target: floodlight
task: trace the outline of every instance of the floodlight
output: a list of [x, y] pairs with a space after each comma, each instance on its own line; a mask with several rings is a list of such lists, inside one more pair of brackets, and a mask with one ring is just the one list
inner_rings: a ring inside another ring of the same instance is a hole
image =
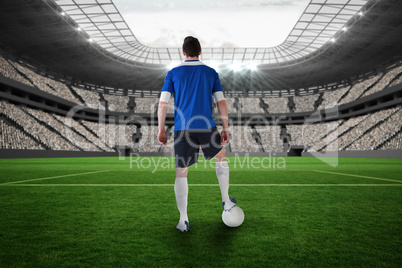
[[211, 67], [217, 71], [218, 71], [219, 67], [219, 63], [215, 61], [211, 61], [209, 64]]
[[61, 13], [62, 16], [65, 16], [66, 14], [63, 10]]
[[358, 14], [359, 16], [363, 16], [364, 14], [361, 10]]
[[335, 38], [331, 38], [331, 42], [335, 43], [334, 42], [337, 40]]
[[342, 30], [345, 32], [348, 30], [347, 27], [343, 27]]
[[166, 66], [168, 70], [169, 68], [169, 70], [175, 67], [180, 63], [177, 62], [172, 62]]
[[90, 38], [87, 40], [91, 43], [94, 41], [92, 40], [94, 39]]
[[230, 67], [234, 72], [237, 72], [241, 70], [242, 68], [241, 64], [237, 62], [233, 63]]
[[77, 31], [81, 31], [82, 30], [81, 27], [77, 27]]
[[257, 64], [254, 62], [250, 62], [252, 63], [248, 64], [247, 68], [252, 71], [256, 71], [258, 68], [257, 69]]

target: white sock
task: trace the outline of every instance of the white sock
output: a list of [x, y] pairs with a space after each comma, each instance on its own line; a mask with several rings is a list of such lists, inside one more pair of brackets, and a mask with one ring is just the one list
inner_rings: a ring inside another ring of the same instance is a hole
[[175, 182], [174, 188], [176, 199], [178, 209], [180, 213], [180, 222], [188, 221], [187, 211], [188, 193], [188, 186], [187, 177], [176, 177]]
[[221, 162], [216, 162], [216, 174], [219, 182], [222, 198], [222, 202], [226, 203], [230, 201], [228, 192], [229, 188], [229, 167], [227, 161], [219, 161]]

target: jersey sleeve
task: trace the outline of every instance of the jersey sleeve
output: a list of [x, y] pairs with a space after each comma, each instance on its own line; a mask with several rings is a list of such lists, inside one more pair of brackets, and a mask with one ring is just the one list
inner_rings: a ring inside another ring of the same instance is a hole
[[172, 80], [172, 76], [171, 72], [168, 72], [167, 76], [166, 74], [164, 85], [163, 85], [161, 94], [160, 101], [163, 101], [168, 103], [171, 96], [173, 92], [174, 88], [173, 82]]
[[214, 93], [218, 91], [223, 91], [219, 77], [218, 73], [215, 73], [215, 77], [214, 84], [212, 91], [212, 93]]
[[223, 90], [221, 84], [218, 73], [216, 73], [216, 76], [214, 81], [214, 85], [212, 90], [212, 94], [216, 102], [218, 102], [225, 99], [223, 94]]

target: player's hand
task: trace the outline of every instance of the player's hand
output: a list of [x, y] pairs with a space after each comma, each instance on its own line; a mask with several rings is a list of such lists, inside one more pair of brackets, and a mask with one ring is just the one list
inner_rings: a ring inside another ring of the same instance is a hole
[[159, 130], [158, 137], [158, 142], [162, 145], [166, 146], [167, 140], [167, 135], [165, 130], [163, 129], [161, 130]]
[[229, 132], [230, 131], [224, 130], [221, 133], [221, 145], [225, 145], [229, 140], [230, 135]]

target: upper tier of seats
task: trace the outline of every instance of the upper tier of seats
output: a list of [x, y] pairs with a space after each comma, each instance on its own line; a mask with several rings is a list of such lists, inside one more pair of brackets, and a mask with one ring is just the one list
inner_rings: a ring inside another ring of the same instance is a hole
[[[339, 105], [351, 102], [379, 91], [388, 87], [402, 82], [402, 65], [399, 65], [383, 73], [381, 72], [374, 76], [359, 82], [354, 85], [305, 96], [262, 98], [240, 97], [231, 97], [227, 96], [226, 100], [229, 113], [274, 113], [309, 112], [321, 109], [330, 108]], [[78, 104], [82, 104], [95, 109], [107, 109], [111, 111], [125, 113], [153, 113], [157, 110], [158, 100], [156, 97], [148, 98], [121, 96], [109, 94], [104, 94], [72, 86], [38, 73], [16, 61], [8, 59], [0, 55], [0, 74], [14, 80]], [[174, 113], [173, 101], [173, 97], [170, 102], [171, 103], [168, 113]], [[215, 105], [213, 113], [217, 112]]]

